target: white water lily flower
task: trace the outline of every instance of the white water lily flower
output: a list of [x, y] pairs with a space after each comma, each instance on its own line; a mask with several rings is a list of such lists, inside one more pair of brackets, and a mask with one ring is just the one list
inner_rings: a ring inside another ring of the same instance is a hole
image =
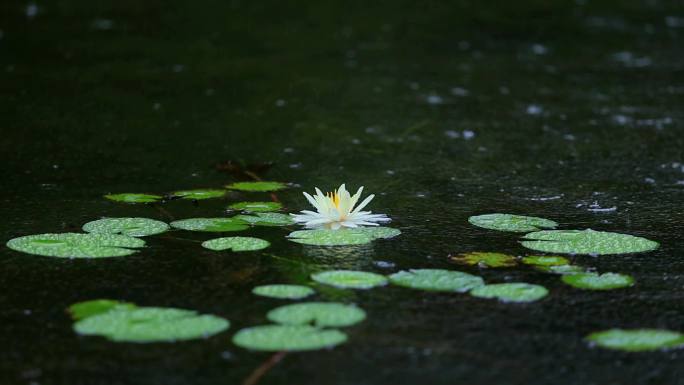
[[374, 197], [373, 193], [367, 197], [357, 206], [355, 206], [361, 196], [363, 189], [363, 185], [352, 197], [346, 189], [343, 183], [339, 188], [332, 193], [323, 194], [320, 189], [315, 188], [317, 195], [313, 196], [305, 192], [303, 194], [307, 199], [315, 208], [317, 212], [306, 210], [301, 211], [301, 214], [291, 214], [295, 222], [304, 224], [308, 228], [320, 228], [337, 230], [343, 227], [352, 228], [364, 226], [377, 226], [382, 222], [389, 222], [391, 219], [384, 214], [374, 214], [370, 211], [361, 211]]

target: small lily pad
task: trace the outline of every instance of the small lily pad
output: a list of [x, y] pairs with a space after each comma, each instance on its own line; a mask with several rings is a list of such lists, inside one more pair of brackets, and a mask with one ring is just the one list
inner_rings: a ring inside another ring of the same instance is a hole
[[191, 231], [219, 232], [240, 231], [245, 230], [250, 227], [247, 223], [239, 219], [233, 218], [192, 218], [175, 221], [170, 224], [172, 227]]
[[385, 276], [369, 272], [346, 270], [335, 270], [331, 271], [326, 271], [313, 274], [310, 276], [313, 280], [319, 283], [325, 284], [339, 288], [368, 289], [379, 286], [383, 286], [387, 284], [388, 280]]
[[542, 252], [576, 254], [601, 255], [635, 253], [650, 251], [655, 250], [659, 245], [658, 243], [644, 238], [625, 234], [608, 232], [596, 231], [589, 229], [585, 230], [555, 230], [535, 232], [525, 235], [521, 243], [525, 247]]
[[122, 193], [118, 194], [110, 194], [103, 196], [110, 200], [121, 202], [130, 203], [153, 203], [159, 201], [163, 199], [163, 197], [159, 195], [146, 194], [132, 193]]
[[558, 223], [554, 221], [537, 217], [524, 216], [508, 214], [494, 213], [475, 216], [471, 216], [468, 220], [472, 225], [488, 229], [513, 232], [526, 232], [537, 231], [541, 229], [552, 229], [557, 227]]
[[223, 318], [211, 315], [198, 315], [195, 311], [171, 308], [147, 307], [138, 307], [130, 310], [115, 310], [102, 313], [82, 319], [75, 323], [73, 327], [78, 334], [85, 335], [94, 335], [101, 336], [113, 341], [122, 342], [171, 342], [179, 340], [186, 340], [204, 338], [214, 335], [229, 328], [230, 323]]
[[570, 261], [567, 258], [559, 256], [527, 256], [522, 258], [522, 262], [529, 265], [540, 266], [552, 266], [569, 265]]
[[271, 244], [267, 241], [259, 238], [249, 237], [224, 237], [222, 238], [218, 238], [206, 241], [202, 243], [202, 247], [212, 250], [218, 251], [227, 250], [231, 250], [235, 252], [246, 251], [252, 251], [266, 248]]
[[282, 208], [282, 203], [265, 201], [263, 202], [241, 202], [230, 205], [229, 208], [235, 210], [239, 210], [251, 212], [266, 212], [277, 211]]
[[287, 214], [267, 212], [261, 212], [259, 213], [255, 213], [255, 215], [239, 215], [235, 216], [235, 218], [254, 225], [263, 226], [284, 226], [294, 224], [294, 220]]
[[516, 257], [506, 254], [491, 252], [471, 252], [450, 257], [451, 260], [458, 263], [468, 265], [476, 265], [482, 267], [508, 267], [515, 266], [517, 263]]
[[573, 274], [584, 273], [587, 269], [584, 267], [576, 265], [571, 265], [561, 265], [539, 266], [535, 266], [536, 269], [543, 272], [548, 273], [564, 275], [569, 274]]
[[93, 300], [77, 303], [70, 306], [68, 310], [74, 320], [80, 320], [92, 316], [111, 311], [126, 310], [131, 310], [137, 307], [132, 303], [106, 299], [100, 299], [98, 300]]
[[53, 233], [32, 235], [15, 238], [7, 242], [7, 246], [11, 249], [30, 254], [53, 257], [66, 258], [98, 258], [126, 256], [136, 252], [135, 248], [143, 247], [146, 243], [140, 239], [123, 235], [107, 234]]
[[634, 283], [634, 278], [628, 275], [613, 273], [606, 273], [599, 275], [595, 273], [585, 273], [581, 274], [572, 274], [564, 275], [561, 279], [563, 282], [571, 286], [582, 289], [595, 290], [608, 290], [622, 288], [632, 286]]
[[303, 244], [322, 246], [333, 246], [356, 245], [366, 244], [371, 242], [376, 239], [385, 239], [394, 237], [402, 233], [400, 230], [386, 227], [364, 227], [362, 228], [346, 228], [335, 230], [324, 229], [308, 230], [301, 230], [290, 233], [288, 237], [291, 241]]
[[334, 347], [347, 341], [347, 336], [343, 332], [336, 330], [324, 330], [307, 325], [264, 325], [243, 329], [234, 335], [233, 342], [237, 345], [249, 349], [263, 351], [301, 351], [316, 350]]
[[661, 329], [633, 329], [629, 330], [621, 329], [612, 329], [593, 333], [586, 337], [586, 340], [593, 344], [604, 348], [632, 352], [652, 351], [659, 350], [680, 348], [684, 347], [684, 334], [673, 331]]
[[264, 285], [255, 287], [252, 291], [253, 294], [266, 297], [282, 299], [301, 299], [314, 294], [315, 292], [312, 288], [300, 285], [284, 284], [272, 284], [270, 285]]
[[267, 314], [267, 318], [272, 321], [280, 324], [295, 325], [307, 325], [312, 324], [318, 327], [339, 327], [350, 326], [362, 321], [366, 318], [366, 313], [361, 309], [355, 306], [332, 302], [308, 302], [282, 306], [272, 310]]
[[548, 290], [542, 286], [525, 283], [501, 283], [482, 286], [474, 289], [469, 293], [474, 297], [487, 298], [496, 298], [503, 302], [531, 302], [536, 301], [544, 297], [548, 294]]
[[255, 192], [265, 192], [276, 191], [281, 190], [287, 188], [286, 184], [280, 182], [264, 181], [257, 182], [239, 182], [231, 184], [225, 187], [229, 189], [242, 191]]
[[188, 190], [176, 191], [171, 194], [172, 196], [190, 200], [202, 200], [206, 199], [222, 197], [226, 195], [226, 190], [214, 189], [196, 189], [192, 190]]
[[120, 234], [135, 237], [140, 237], [162, 233], [168, 230], [169, 226], [163, 222], [146, 218], [106, 218], [89, 222], [83, 226], [83, 230], [88, 233], [109, 234]]
[[438, 269], [412, 269], [408, 271], [401, 271], [389, 276], [390, 282], [395, 285], [421, 290], [432, 291], [465, 292], [477, 287], [485, 285], [481, 277], [476, 276], [463, 272]]

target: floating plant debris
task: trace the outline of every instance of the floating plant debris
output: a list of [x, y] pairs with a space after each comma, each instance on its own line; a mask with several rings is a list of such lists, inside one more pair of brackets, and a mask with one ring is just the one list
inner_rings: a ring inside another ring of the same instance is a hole
[[153, 203], [159, 201], [163, 199], [163, 197], [159, 195], [146, 194], [132, 193], [121, 193], [119, 194], [110, 194], [103, 196], [107, 199], [120, 202], [131, 203]]
[[564, 275], [561, 279], [563, 282], [571, 286], [582, 289], [595, 290], [608, 290], [622, 288], [632, 286], [634, 283], [634, 278], [628, 275], [613, 273], [605, 273], [600, 275], [595, 273], [582, 273], [578, 274], [572, 274]]
[[451, 260], [458, 263], [468, 265], [475, 265], [483, 267], [490, 267], [494, 268], [501, 267], [508, 267], [515, 266], [517, 263], [516, 257], [506, 254], [491, 252], [470, 252], [450, 257]]
[[302, 223], [308, 228], [337, 230], [341, 228], [356, 228], [360, 226], [370, 226], [385, 222], [391, 221], [385, 214], [374, 214], [369, 211], [360, 211], [371, 202], [374, 197], [374, 194], [368, 195], [357, 207], [357, 203], [361, 196], [363, 189], [362, 185], [353, 196], [347, 191], [344, 184], [343, 184], [333, 192], [324, 195], [319, 188], [315, 188], [316, 193], [314, 197], [305, 192], [303, 194], [312, 206], [317, 210], [316, 212], [305, 210], [300, 213], [292, 216], [297, 223]]
[[289, 215], [280, 213], [264, 212], [260, 212], [253, 215], [238, 215], [233, 218], [255, 225], [262, 226], [284, 226], [294, 224], [293, 219]]
[[76, 322], [73, 327], [75, 332], [82, 335], [95, 335], [104, 337], [112, 341], [121, 342], [168, 342], [204, 338], [214, 335], [229, 328], [230, 322], [222, 318], [211, 315], [200, 315], [193, 311], [181, 309], [154, 307], [146, 307], [124, 308], [116, 307], [111, 310], [84, 318]]
[[332, 302], [308, 302], [287, 305], [279, 307], [268, 312], [267, 318], [272, 321], [280, 324], [295, 325], [313, 325], [319, 327], [341, 327], [350, 326], [363, 321], [366, 317], [366, 312], [355, 306]]
[[601, 255], [635, 253], [655, 250], [659, 245], [658, 243], [647, 239], [626, 234], [588, 230], [554, 230], [534, 232], [525, 235], [521, 243], [525, 247], [542, 252], [576, 254]]
[[539, 265], [535, 267], [537, 270], [548, 273], [565, 275], [566, 274], [572, 274], [585, 273], [587, 269], [584, 267], [576, 265], [572, 265], [568, 264], [569, 265], [553, 265], [543, 266]]
[[250, 227], [247, 223], [239, 219], [233, 218], [191, 218], [189, 219], [180, 220], [169, 223], [171, 226], [175, 228], [192, 231], [217, 232], [224, 232], [245, 230]]
[[266, 248], [271, 244], [267, 241], [259, 238], [251, 237], [224, 237], [222, 238], [218, 238], [206, 241], [202, 243], [202, 247], [212, 250], [218, 251], [227, 250], [231, 250], [235, 252], [246, 251], [252, 251]]
[[201, 200], [213, 198], [217, 198], [225, 196], [227, 190], [213, 189], [196, 189], [192, 190], [188, 190], [176, 191], [171, 194], [172, 196], [190, 200]]
[[310, 276], [313, 280], [319, 283], [325, 284], [339, 288], [368, 289], [378, 286], [386, 285], [388, 281], [385, 276], [369, 272], [346, 270], [333, 270], [331, 271], [326, 271], [313, 274]]
[[126, 256], [136, 252], [135, 248], [143, 247], [146, 243], [140, 239], [123, 235], [107, 234], [56, 233], [32, 235], [15, 238], [7, 242], [7, 247], [14, 250], [30, 254], [53, 257], [66, 258], [98, 258]]
[[394, 237], [402, 233], [397, 229], [382, 227], [365, 227], [361, 228], [356, 228], [333, 230], [323, 229], [294, 231], [288, 235], [289, 240], [296, 242], [309, 245], [328, 246], [357, 245], [369, 243], [376, 239], [382, 239]]
[[477, 287], [470, 292], [471, 296], [482, 298], [495, 298], [503, 302], [531, 302], [536, 301], [544, 297], [548, 294], [548, 290], [542, 286], [525, 283], [501, 283], [499, 284], [493, 284]]
[[101, 234], [120, 234], [135, 237], [140, 237], [162, 233], [168, 230], [170, 226], [163, 222], [146, 218], [106, 218], [86, 223], [82, 228], [85, 232]]
[[234, 190], [253, 192], [265, 192], [276, 191], [281, 190], [287, 188], [286, 184], [280, 182], [264, 181], [260, 181], [258, 182], [237, 182], [226, 186], [226, 188]]
[[232, 204], [228, 207], [234, 210], [239, 210], [251, 212], [268, 212], [280, 210], [282, 207], [282, 203], [265, 201], [263, 202], [240, 202]]
[[129, 310], [136, 308], [136, 305], [132, 303], [106, 299], [100, 299], [96, 300], [91, 300], [74, 304], [67, 309], [71, 316], [75, 320], [80, 320], [92, 316], [110, 311]]
[[272, 284], [270, 285], [264, 285], [255, 287], [252, 291], [253, 294], [265, 297], [284, 299], [301, 299], [312, 295], [316, 292], [311, 288], [306, 286], [287, 284]]
[[263, 351], [302, 351], [315, 350], [334, 347], [347, 341], [347, 335], [338, 330], [329, 330], [321, 329], [308, 325], [262, 325], [243, 329], [236, 333], [233, 338], [233, 342], [239, 346], [248, 349]]
[[465, 292], [477, 287], [485, 285], [481, 277], [462, 272], [438, 269], [412, 269], [408, 271], [401, 271], [389, 276], [390, 282], [395, 285], [421, 290], [432, 291]]
[[571, 262], [567, 258], [559, 256], [527, 256], [522, 258], [522, 262], [525, 264], [537, 266], [554, 266], [567, 265]]
[[528, 232], [537, 231], [541, 229], [552, 229], [557, 227], [558, 223], [554, 221], [542, 218], [507, 214], [495, 213], [493, 214], [486, 214], [475, 216], [471, 216], [468, 220], [472, 225], [488, 229], [513, 232]]
[[611, 329], [590, 334], [586, 338], [591, 344], [609, 349], [636, 352], [649, 351], [680, 348], [684, 347], [684, 334], [678, 332], [662, 329]]

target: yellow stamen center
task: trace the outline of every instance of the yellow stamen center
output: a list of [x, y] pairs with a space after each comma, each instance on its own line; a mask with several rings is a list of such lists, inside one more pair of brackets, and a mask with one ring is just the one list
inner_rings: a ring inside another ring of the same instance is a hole
[[328, 194], [326, 195], [333, 203], [337, 209], [339, 209], [340, 201], [340, 196], [336, 190], [333, 194], [333, 192], [326, 193]]

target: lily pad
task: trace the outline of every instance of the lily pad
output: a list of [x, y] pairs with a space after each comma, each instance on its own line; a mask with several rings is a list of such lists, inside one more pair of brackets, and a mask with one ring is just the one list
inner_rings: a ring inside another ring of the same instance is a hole
[[287, 214], [267, 212], [261, 212], [259, 213], [255, 213], [255, 215], [238, 215], [233, 218], [235, 218], [254, 225], [265, 226], [284, 226], [294, 224], [294, 220]]
[[180, 220], [169, 223], [172, 227], [190, 231], [219, 232], [240, 231], [245, 230], [249, 227], [247, 223], [239, 219], [233, 218], [192, 218], [188, 219]]
[[270, 285], [264, 285], [255, 287], [252, 291], [253, 294], [266, 297], [282, 299], [301, 299], [312, 295], [316, 292], [309, 287], [300, 285], [284, 284], [272, 284]]
[[74, 320], [80, 320], [92, 316], [112, 311], [129, 310], [136, 308], [136, 305], [132, 303], [106, 299], [100, 299], [96, 300], [93, 300], [77, 303], [70, 306], [68, 310]]
[[264, 201], [262, 202], [241, 202], [230, 205], [229, 208], [235, 210], [239, 210], [251, 212], [266, 212], [277, 211], [282, 208], [282, 204], [277, 202]]
[[102, 336], [112, 341], [129, 342], [171, 342], [179, 340], [188, 340], [208, 337], [228, 329], [230, 324], [228, 320], [212, 315], [199, 315], [194, 311], [171, 308], [149, 307], [140, 307], [128, 310], [119, 310], [109, 311], [82, 319], [74, 324], [73, 328], [78, 334]]
[[146, 242], [137, 238], [121, 235], [107, 234], [50, 233], [46, 234], [31, 235], [15, 238], [7, 242], [7, 246], [11, 249], [30, 254], [53, 257], [66, 258], [98, 258], [126, 256], [136, 252], [135, 248], [143, 247]]
[[470, 223], [476, 226], [488, 229], [513, 232], [526, 232], [537, 231], [541, 229], [550, 229], [558, 227], [558, 223], [554, 221], [537, 217], [524, 216], [508, 214], [494, 213], [475, 216], [471, 216], [468, 220]]
[[474, 297], [487, 298], [496, 298], [503, 302], [531, 302], [536, 301], [544, 297], [548, 294], [548, 290], [542, 286], [525, 283], [501, 283], [482, 286], [474, 289], [469, 293]]
[[521, 243], [525, 247], [542, 252], [576, 254], [601, 255], [635, 253], [650, 251], [655, 250], [659, 245], [658, 243], [644, 238], [625, 234], [608, 232], [596, 231], [589, 229], [585, 230], [557, 230], [533, 232], [525, 235]]
[[562, 275], [571, 274], [585, 273], [587, 269], [584, 267], [576, 265], [571, 265], [561, 265], [539, 266], [535, 266], [537, 270], [547, 273], [558, 274]]
[[385, 276], [369, 272], [348, 270], [334, 270], [330, 271], [326, 271], [313, 274], [310, 276], [313, 280], [319, 283], [325, 284], [339, 288], [368, 289], [379, 286], [383, 286], [387, 284], [388, 280]]
[[233, 342], [237, 345], [249, 349], [263, 351], [301, 351], [316, 350], [334, 347], [347, 341], [347, 335], [338, 330], [324, 330], [307, 325], [264, 325], [243, 329], [234, 335]]
[[259, 238], [249, 237], [224, 237], [222, 238], [218, 238], [206, 241], [202, 243], [202, 247], [212, 250], [218, 251], [227, 250], [231, 250], [235, 252], [246, 251], [252, 251], [266, 248], [271, 244], [267, 241]]
[[188, 190], [176, 191], [170, 194], [175, 197], [179, 197], [183, 199], [196, 200], [202, 200], [206, 199], [222, 197], [226, 195], [226, 190], [214, 189], [196, 189], [192, 190]]
[[363, 321], [366, 317], [366, 313], [361, 309], [355, 306], [332, 302], [308, 302], [282, 306], [272, 310], [267, 314], [267, 318], [272, 321], [280, 324], [295, 325], [308, 325], [312, 324], [318, 327], [339, 327], [350, 326]]
[[451, 260], [458, 263], [468, 265], [476, 265], [482, 267], [508, 267], [515, 266], [517, 263], [516, 257], [506, 254], [491, 252], [471, 252], [450, 257]]
[[586, 340], [593, 344], [604, 348], [632, 352], [652, 351], [659, 350], [679, 348], [684, 347], [684, 334], [678, 332], [662, 329], [612, 329], [593, 333], [586, 337]]
[[608, 290], [622, 288], [632, 286], [634, 283], [634, 278], [628, 275], [613, 273], [606, 273], [599, 275], [595, 273], [585, 273], [581, 274], [574, 274], [564, 275], [561, 279], [563, 282], [571, 286], [582, 289], [595, 290]]
[[462, 272], [438, 269], [412, 269], [408, 271], [403, 271], [390, 275], [389, 279], [392, 284], [415, 289], [430, 291], [465, 292], [477, 287], [485, 285], [481, 277]]
[[522, 258], [522, 262], [529, 265], [540, 266], [552, 266], [569, 265], [570, 261], [567, 258], [559, 256], [527, 256]]
[[122, 193], [118, 194], [110, 194], [103, 196], [110, 200], [121, 202], [130, 203], [153, 203], [159, 201], [163, 199], [163, 197], [159, 195], [148, 194], [130, 193]]
[[401, 234], [401, 230], [385, 227], [365, 227], [358, 228], [331, 230], [327, 229], [305, 230], [294, 231], [287, 236], [291, 241], [303, 244], [322, 246], [333, 246], [356, 245], [366, 244], [371, 242], [376, 239], [382, 239], [391, 238]]
[[140, 237], [162, 233], [168, 230], [169, 226], [163, 222], [146, 218], [106, 218], [89, 222], [83, 226], [83, 230], [88, 233], [109, 234], [120, 234], [135, 237]]
[[234, 190], [254, 192], [267, 192], [281, 190], [287, 188], [286, 184], [280, 182], [266, 181], [261, 181], [257, 182], [239, 182], [228, 185], [226, 188]]

